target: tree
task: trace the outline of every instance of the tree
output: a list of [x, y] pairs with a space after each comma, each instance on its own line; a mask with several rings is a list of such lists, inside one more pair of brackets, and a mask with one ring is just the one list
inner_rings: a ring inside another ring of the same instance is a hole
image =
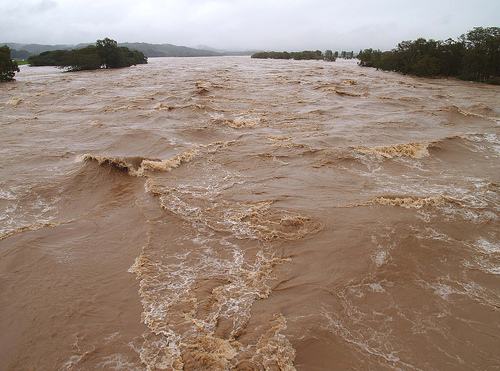
[[12, 81], [14, 78], [16, 72], [20, 72], [17, 62], [13, 61], [11, 58], [11, 49], [7, 45], [3, 45], [5, 46], [0, 47], [0, 82]]
[[126, 61], [126, 64], [130, 65], [141, 64], [147, 64], [147, 57], [141, 51], [137, 50], [131, 50], [126, 47], [119, 47], [119, 48], [121, 52], [124, 56]]
[[373, 49], [369, 48], [371, 49], [365, 49], [363, 52], [361, 49], [357, 56], [360, 62], [358, 63], [360, 66], [371, 67], [375, 67], [374, 64], [374, 53]]
[[446, 76], [460, 76], [463, 63], [464, 47], [465, 49], [464, 42], [456, 42], [449, 37], [447, 40], [439, 42], [439, 58], [441, 61], [441, 67], [439, 75]]
[[97, 53], [96, 47], [91, 45], [87, 47], [80, 49], [73, 50], [67, 53], [64, 58], [60, 64], [61, 67], [69, 67], [71, 71], [82, 70], [93, 70], [98, 69], [102, 66], [102, 61], [101, 57]]
[[63, 61], [65, 61], [71, 51], [65, 50], [55, 50], [51, 51], [46, 51], [39, 54], [28, 57], [28, 63], [32, 66], [59, 66], [63, 65]]
[[332, 50], [327, 50], [325, 51], [325, 55], [324, 59], [328, 61], [335, 61], [336, 58], [334, 56]]
[[256, 52], [258, 53], [254, 53], [251, 57], [251, 58], [264, 59], [270, 58], [269, 57], [269, 53], [267, 52]]
[[413, 67], [413, 73], [417, 76], [426, 76], [430, 77], [437, 76], [439, 72], [440, 68], [440, 62], [438, 58], [426, 54], [425, 56], [417, 61]]
[[97, 54], [101, 57], [103, 68], [118, 68], [126, 66], [126, 62], [124, 57], [120, 51], [115, 40], [107, 38], [101, 40], [97, 40], [96, 44]]
[[500, 77], [500, 28], [496, 27], [477, 27], [460, 37], [465, 46], [464, 61], [464, 67], [462, 71], [461, 77], [465, 79], [487, 82], [491, 80], [497, 81]]

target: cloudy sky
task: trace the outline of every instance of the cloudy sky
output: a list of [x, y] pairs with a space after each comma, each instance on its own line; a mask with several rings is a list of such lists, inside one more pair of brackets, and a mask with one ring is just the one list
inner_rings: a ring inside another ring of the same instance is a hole
[[440, 40], [457, 37], [476, 26], [500, 27], [500, 0], [260, 0], [15, 0], [0, 0], [0, 42], [36, 43], [45, 44], [72, 44], [91, 42], [107, 37], [123, 42], [167, 43], [194, 47], [205, 45], [215, 48], [237, 50], [252, 49], [297, 51], [307, 49], [357, 50], [371, 47], [388, 50], [396, 46], [398, 42], [422, 37]]

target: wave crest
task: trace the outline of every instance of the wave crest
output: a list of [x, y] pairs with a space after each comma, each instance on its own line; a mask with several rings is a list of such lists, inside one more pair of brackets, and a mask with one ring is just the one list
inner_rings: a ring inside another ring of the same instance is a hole
[[224, 147], [232, 143], [233, 142], [215, 142], [205, 145], [196, 145], [170, 158], [164, 159], [153, 159], [137, 156], [131, 157], [109, 156], [105, 155], [85, 154], [76, 157], [76, 162], [96, 162], [100, 165], [110, 165], [120, 170], [126, 171], [133, 176], [146, 176], [147, 171], [166, 172], [178, 167], [182, 164], [192, 161], [200, 152], [202, 150], [210, 151], [216, 149]]
[[388, 196], [384, 196], [376, 197], [365, 203], [364, 205], [380, 204], [383, 205], [400, 206], [406, 208], [415, 208], [419, 209], [425, 206], [439, 206], [446, 202], [452, 201], [452, 199], [446, 196], [439, 195], [425, 198], [413, 197], [408, 196], [406, 197]]
[[425, 141], [421, 142], [414, 142], [402, 144], [398, 144], [385, 146], [369, 147], [361, 147], [363, 146], [354, 147], [355, 150], [363, 154], [375, 155], [380, 158], [410, 157], [415, 158], [421, 158], [429, 156], [428, 147], [429, 147], [429, 143]]
[[[496, 122], [500, 122], [500, 118], [496, 117], [493, 117], [481, 114], [466, 111], [455, 105], [453, 105], [452, 108], [456, 110], [459, 113], [464, 116], [473, 117], [483, 118], [484, 119]], [[485, 111], [484, 109], [483, 107], [483, 111]], [[473, 108], [475, 107], [470, 107]]]
[[32, 224], [19, 227], [0, 235], [0, 241], [5, 239], [15, 234], [16, 234], [29, 230], [34, 231], [47, 227], [56, 227], [62, 224], [61, 222], [37, 222]]

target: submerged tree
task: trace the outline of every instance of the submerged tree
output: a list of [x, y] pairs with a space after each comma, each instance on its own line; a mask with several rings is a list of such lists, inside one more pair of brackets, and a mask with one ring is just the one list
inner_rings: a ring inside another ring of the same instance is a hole
[[11, 49], [7, 45], [3, 45], [5, 46], [0, 47], [0, 82], [12, 81], [14, 78], [16, 72], [20, 72], [17, 62], [11, 59]]

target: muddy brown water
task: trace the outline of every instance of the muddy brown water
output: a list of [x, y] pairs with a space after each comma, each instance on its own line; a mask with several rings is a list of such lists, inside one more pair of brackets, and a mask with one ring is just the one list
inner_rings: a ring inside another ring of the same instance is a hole
[[0, 331], [0, 370], [98, 369], [117, 370], [355, 370], [487, 370], [500, 366], [500, 246], [499, 242], [500, 120], [500, 87], [448, 79], [419, 79], [357, 66], [355, 61], [288, 61], [256, 60], [247, 57], [157, 58], [147, 64], [120, 70], [65, 73], [52, 67], [22, 67], [16, 81], [0, 85]]

